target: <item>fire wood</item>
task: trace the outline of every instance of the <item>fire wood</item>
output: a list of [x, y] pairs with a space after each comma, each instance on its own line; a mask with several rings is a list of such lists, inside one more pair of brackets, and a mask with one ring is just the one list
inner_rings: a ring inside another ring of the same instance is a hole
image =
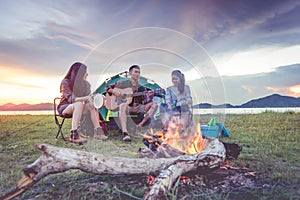
[[157, 152], [153, 158], [167, 158], [174, 157], [178, 156], [186, 154], [185, 153], [175, 148], [174, 148], [167, 144], [164, 144], [162, 145], [157, 148]]
[[166, 190], [170, 190], [172, 185], [177, 178], [184, 174], [188, 172], [195, 171], [198, 167], [214, 168], [218, 166], [222, 162], [225, 160], [226, 152], [224, 145], [220, 141], [216, 139], [206, 139], [206, 148], [197, 154], [180, 156], [176, 158], [182, 158], [177, 160], [171, 165], [165, 167], [157, 177], [151, 189], [145, 194], [145, 199], [153, 200], [158, 199], [165, 194]]
[[225, 160], [226, 152], [223, 144], [217, 139], [206, 139], [206, 148], [197, 154], [191, 154], [181, 155], [176, 157], [151, 159], [147, 158], [136, 158], [138, 159], [115, 157], [109, 157], [99, 154], [71, 149], [65, 148], [61, 148], [45, 144], [37, 144], [36, 147], [43, 151], [43, 155], [34, 162], [23, 169], [25, 176], [16, 188], [0, 199], [11, 199], [21, 194], [31, 186], [46, 176], [52, 174], [64, 172], [70, 169], [79, 169], [85, 172], [97, 174], [109, 174], [113, 175], [118, 174], [148, 174], [150, 173], [155, 175], [159, 174], [154, 184], [146, 194], [144, 198], [147, 199], [156, 199], [163, 193], [170, 189], [175, 180], [181, 175], [188, 172], [204, 166], [208, 168], [212, 168], [218, 166], [221, 162]]

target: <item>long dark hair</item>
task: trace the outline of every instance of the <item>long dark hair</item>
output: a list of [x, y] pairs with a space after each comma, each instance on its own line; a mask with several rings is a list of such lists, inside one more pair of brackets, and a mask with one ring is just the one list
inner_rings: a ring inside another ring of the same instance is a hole
[[183, 93], [184, 91], [185, 81], [185, 77], [183, 73], [179, 70], [173, 70], [171, 74], [173, 77], [173, 75], [177, 76], [180, 80], [180, 82], [178, 86], [178, 89], [180, 93]]
[[[70, 81], [70, 85], [71, 89], [75, 95], [79, 97], [88, 95], [90, 92], [90, 85], [85, 79], [84, 81], [84, 76], [87, 71], [87, 66], [79, 62], [75, 62], [70, 68], [64, 78], [65, 79], [69, 79]], [[60, 86], [60, 90], [62, 93], [62, 83]]]

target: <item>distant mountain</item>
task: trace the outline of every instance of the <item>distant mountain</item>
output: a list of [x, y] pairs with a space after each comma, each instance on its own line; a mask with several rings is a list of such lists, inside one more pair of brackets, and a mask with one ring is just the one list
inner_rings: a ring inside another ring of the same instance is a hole
[[273, 95], [249, 101], [246, 103], [241, 105], [242, 108], [255, 108], [274, 107], [300, 107], [300, 98], [298, 98], [287, 96], [282, 96], [278, 94], [273, 94]]
[[234, 106], [230, 104], [212, 105], [208, 103], [204, 103], [198, 104], [193, 106], [193, 108], [257, 108], [276, 107], [300, 107], [300, 98], [298, 98], [287, 96], [283, 96], [278, 94], [274, 94], [269, 96], [252, 100], [251, 100], [241, 105]]
[[199, 103], [201, 104], [194, 105], [193, 108], [203, 108], [201, 109], [210, 108], [230, 108], [241, 107], [239, 106], [234, 106], [230, 104], [228, 104], [214, 105], [207, 103]]
[[18, 104], [18, 105], [10, 103], [6, 103], [8, 104], [0, 105], [0, 111], [26, 111], [43, 110], [53, 110], [53, 105], [52, 103], [48, 103], [32, 104]]

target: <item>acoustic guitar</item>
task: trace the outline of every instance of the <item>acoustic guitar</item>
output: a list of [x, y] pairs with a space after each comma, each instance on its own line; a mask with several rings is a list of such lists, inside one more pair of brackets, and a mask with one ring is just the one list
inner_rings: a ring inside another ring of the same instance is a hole
[[[120, 104], [122, 103], [126, 103], [129, 105], [132, 101], [133, 97], [140, 96], [144, 96], [145, 103], [146, 102], [150, 101], [149, 100], [148, 90], [140, 92], [133, 93], [133, 92], [132, 88], [126, 88], [122, 89], [118, 88], [114, 88], [114, 90], [120, 92], [121, 96], [117, 97], [115, 95], [109, 94], [107, 91], [106, 96], [106, 108], [113, 111], [118, 109]], [[166, 90], [162, 89], [156, 89], [152, 91], [155, 93], [153, 94], [164, 94]]]

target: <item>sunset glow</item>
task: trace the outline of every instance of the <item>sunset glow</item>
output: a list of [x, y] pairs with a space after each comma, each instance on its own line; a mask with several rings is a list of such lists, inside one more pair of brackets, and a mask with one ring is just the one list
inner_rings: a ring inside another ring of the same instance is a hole
[[218, 67], [221, 75], [240, 75], [271, 72], [278, 66], [281, 66], [289, 64], [298, 63], [300, 62], [300, 58], [298, 55], [300, 50], [300, 46], [296, 45], [288, 48], [277, 47], [259, 48], [242, 52], [234, 53], [235, 54], [229, 53], [224, 55], [220, 55], [220, 57], [216, 57], [215, 60]]
[[293, 95], [293, 96], [300, 97], [300, 85], [296, 85], [294, 86], [293, 86], [289, 88]]
[[31, 104], [52, 102], [54, 97], [59, 96], [59, 84], [61, 80], [61, 77], [54, 77], [42, 75], [31, 73], [21, 70], [8, 69], [7, 67], [2, 67], [0, 70], [2, 82], [0, 85], [1, 88], [0, 93], [1, 98], [0, 101], [0, 105], [7, 103], [12, 103], [16, 104], [25, 103]]

